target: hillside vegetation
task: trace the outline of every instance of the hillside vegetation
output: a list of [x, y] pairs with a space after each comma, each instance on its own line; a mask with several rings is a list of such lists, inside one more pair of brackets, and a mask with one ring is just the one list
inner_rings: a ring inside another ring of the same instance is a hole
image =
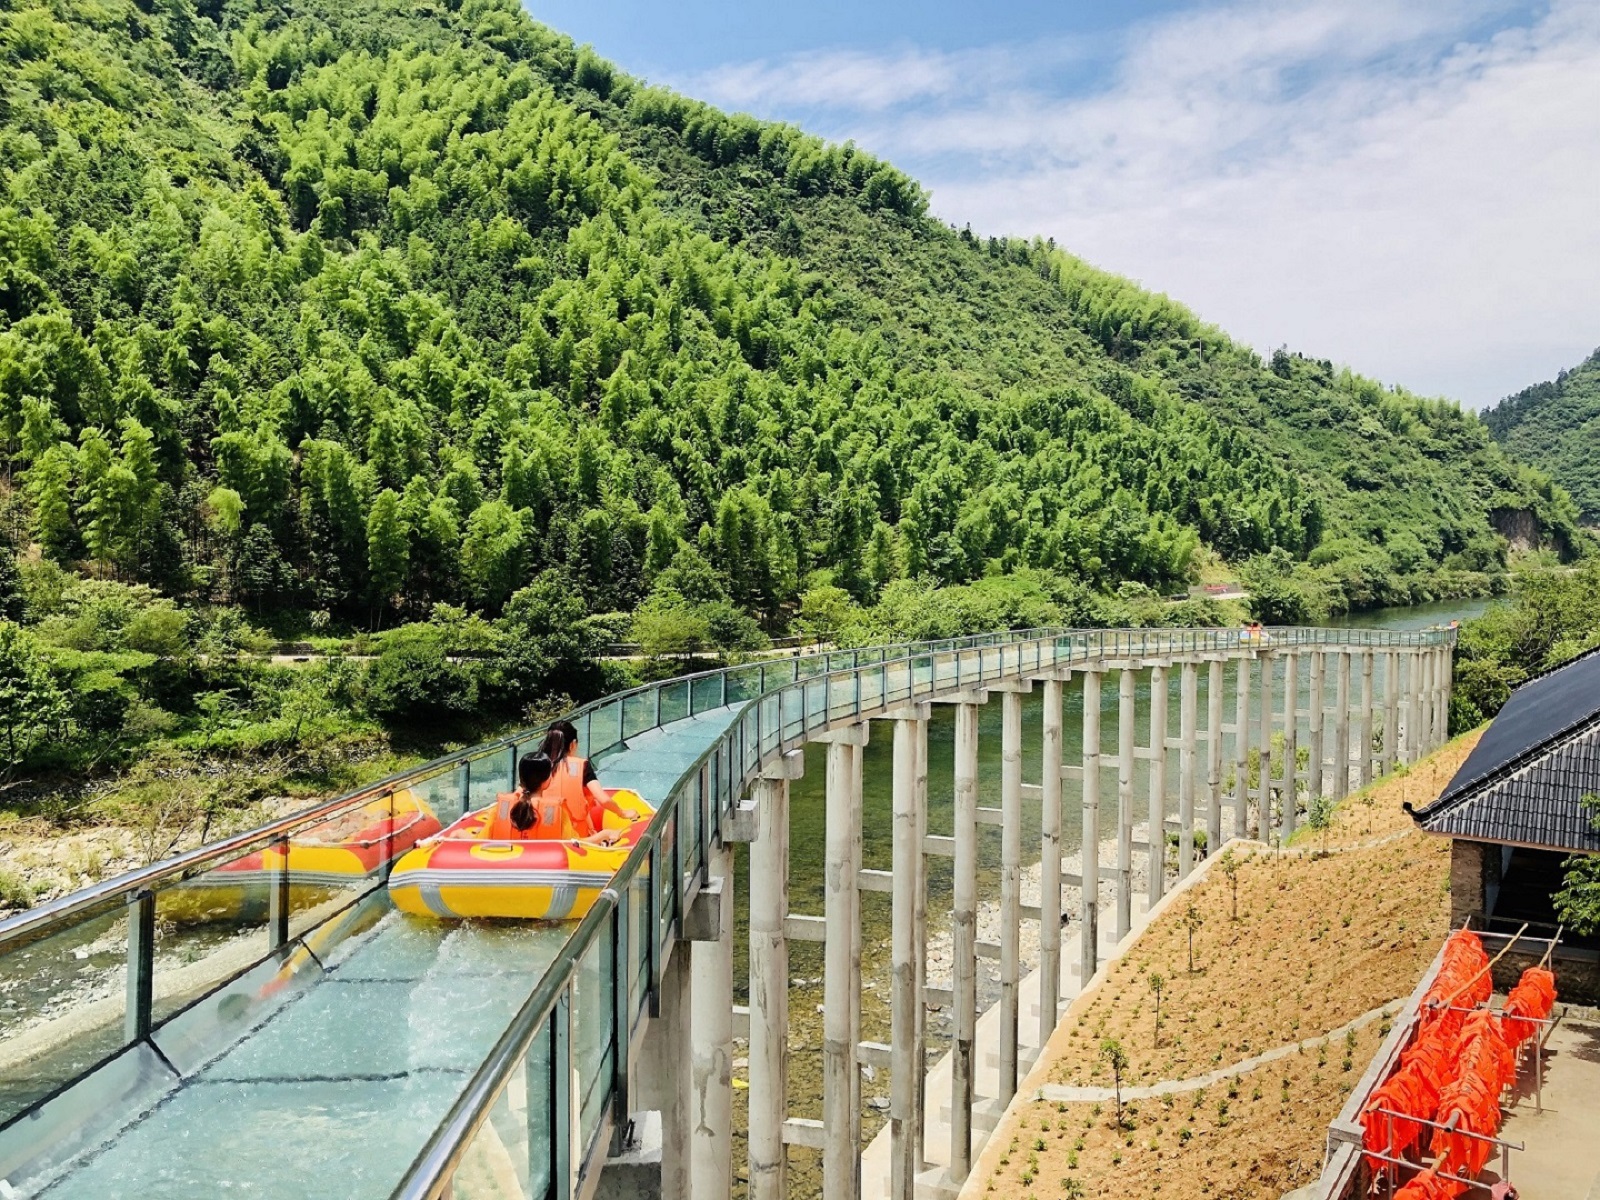
[[1578, 366], [1559, 374], [1555, 381], [1541, 383], [1508, 397], [1482, 414], [1485, 425], [1508, 453], [1543, 470], [1572, 495], [1586, 524], [1600, 523], [1600, 349]]
[[[375, 738], [408, 722], [437, 739], [626, 680], [624, 668], [595, 666], [601, 645], [631, 638], [655, 655], [751, 650], [794, 628], [842, 637], [921, 636], [1010, 624], [1160, 619], [1153, 596], [1186, 585], [1202, 562], [1244, 573], [1269, 619], [1498, 588], [1506, 560], [1497, 514], [1516, 514], [1561, 554], [1573, 548], [1575, 512], [1564, 493], [1502, 453], [1475, 417], [1283, 350], [1266, 362], [1183, 308], [1040, 242], [986, 240], [931, 220], [918, 185], [869, 155], [650, 88], [529, 19], [513, 1], [17, 0], [0, 18], [0, 518], [16, 552], [1, 561], [0, 649], [7, 772], [116, 765], [151, 744], [189, 756], [299, 751], [309, 738]], [[277, 636], [378, 654], [289, 672], [240, 658]], [[1218, 610], [1197, 603], [1174, 615], [1215, 621]]]

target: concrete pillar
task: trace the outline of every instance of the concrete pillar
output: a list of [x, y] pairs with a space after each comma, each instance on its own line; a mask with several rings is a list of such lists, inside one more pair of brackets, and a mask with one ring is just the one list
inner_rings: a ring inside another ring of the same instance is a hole
[[1213, 659], [1208, 666], [1207, 722], [1207, 789], [1208, 795], [1207, 818], [1207, 855], [1217, 853], [1222, 843], [1222, 774], [1223, 742], [1222, 723], [1224, 675], [1222, 661]]
[[1288, 651], [1284, 657], [1284, 717], [1283, 721], [1284, 739], [1282, 776], [1283, 788], [1280, 798], [1280, 820], [1283, 840], [1287, 841], [1296, 828], [1298, 816], [1298, 708], [1299, 698], [1298, 675], [1298, 651]]
[[[913, 973], [920, 996], [925, 989], [927, 976], [927, 921], [926, 856], [922, 851], [928, 832], [928, 751], [926, 721], [915, 740], [914, 804], [917, 823], [916, 847], [919, 855], [918, 884], [914, 895], [913, 916], [914, 930], [912, 943], [915, 960]], [[915, 1147], [913, 1160], [919, 1169], [925, 1161], [926, 1103], [926, 1078], [925, 1065], [927, 1006], [919, 1000], [915, 1007], [915, 1120], [913, 1128]]]
[[920, 953], [925, 921], [925, 892], [922, 819], [917, 782], [919, 764], [925, 761], [929, 707], [920, 705], [895, 717], [893, 752], [893, 825], [892, 866], [894, 878], [891, 942], [892, 959], [890, 1120], [891, 1138], [891, 1200], [915, 1200], [915, 1179], [921, 1167], [920, 1134], [925, 1053], [918, 1013], [925, 1005]]
[[976, 1069], [975, 1046], [977, 1015], [976, 970], [977, 845], [978, 704], [962, 702], [955, 705], [953, 938], [953, 1002], [955, 1025], [952, 1052], [951, 1149], [950, 1176], [953, 1182], [962, 1183], [970, 1172], [972, 1153], [972, 1110]]
[[1261, 667], [1261, 694], [1259, 702], [1260, 715], [1258, 744], [1259, 772], [1257, 803], [1257, 817], [1258, 839], [1264, 842], [1270, 841], [1272, 834], [1271, 805], [1272, 763], [1272, 738], [1274, 714], [1274, 661], [1269, 653], [1263, 652], [1259, 655]]
[[1130, 931], [1132, 916], [1132, 832], [1134, 803], [1135, 701], [1136, 674], [1133, 669], [1123, 668], [1119, 677], [1118, 749], [1117, 891], [1115, 933], [1119, 941]]
[[1166, 664], [1158, 663], [1151, 668], [1150, 758], [1147, 843], [1148, 877], [1148, 903], [1152, 908], [1164, 894], [1164, 860], [1166, 805], [1168, 686]]
[[1233, 836], [1241, 838], [1246, 837], [1248, 826], [1249, 793], [1248, 780], [1249, 716], [1250, 686], [1254, 663], [1251, 655], [1247, 654], [1237, 660], [1234, 735]]
[[1022, 738], [1022, 693], [1010, 689], [1002, 694], [1001, 845], [1001, 911], [999, 1099], [1002, 1104], [1008, 1103], [1016, 1091], [1018, 1065], [1020, 957]]
[[1372, 780], [1372, 745], [1374, 653], [1369, 649], [1361, 653], [1361, 683], [1360, 687], [1361, 705], [1357, 729], [1357, 737], [1359, 745], [1358, 776], [1358, 787], [1366, 787]]
[[1337, 654], [1337, 660], [1334, 765], [1334, 783], [1333, 794], [1336, 799], [1341, 799], [1350, 793], [1351, 759], [1350, 734], [1350, 712], [1351, 654], [1346, 650], [1340, 650]]
[[1453, 643], [1441, 647], [1442, 723], [1442, 735], [1447, 741], [1450, 735], [1449, 726], [1450, 708], [1453, 689]]
[[1039, 1046], [1046, 1045], [1055, 1028], [1060, 996], [1061, 864], [1061, 787], [1063, 723], [1063, 682], [1048, 678], [1043, 684], [1041, 807], [1041, 841]]
[[733, 993], [732, 950], [734, 868], [732, 844], [721, 844], [710, 849], [707, 878], [721, 881], [717, 939], [689, 942], [693, 981], [691, 1003], [692, 1124], [690, 1155], [691, 1196], [696, 1200], [725, 1200], [732, 1188], [732, 1015]]
[[1099, 828], [1101, 680], [1101, 670], [1093, 667], [1083, 673], [1082, 754], [1082, 859], [1080, 987], [1086, 986], [1096, 968], [1098, 957]]
[[1314, 804], [1325, 792], [1325, 741], [1324, 732], [1325, 700], [1324, 653], [1319, 649], [1308, 651], [1309, 663], [1309, 687], [1307, 708], [1309, 728], [1308, 804]]
[[1424, 693], [1424, 652], [1420, 648], [1412, 651], [1409, 657], [1407, 676], [1408, 692], [1408, 733], [1407, 740], [1412, 762], [1419, 760], [1426, 752], [1426, 742], [1423, 701]]
[[750, 847], [749, 954], [749, 1035], [748, 1144], [750, 1200], [787, 1200], [787, 1181], [783, 1126], [787, 1116], [788, 946], [784, 930], [789, 907], [789, 781], [800, 777], [804, 763], [804, 752], [794, 751], [771, 766], [751, 788], [756, 807], [757, 833]]
[[860, 891], [861, 802], [857, 759], [866, 740], [865, 724], [825, 735], [828, 746], [826, 776], [824, 1002], [823, 1105], [826, 1139], [823, 1155], [823, 1192], [825, 1200], [853, 1200], [859, 1193], [860, 1117], [856, 1100], [859, 1076], [858, 1039], [854, 1023], [860, 980], [860, 960], [857, 937], [860, 921]]
[[1434, 746], [1441, 746], [1450, 740], [1450, 707], [1446, 698], [1445, 674], [1450, 666], [1450, 650], [1446, 650], [1445, 646], [1439, 646], [1434, 652], [1434, 705], [1437, 716], [1434, 721]]
[[1380, 774], [1386, 775], [1393, 770], [1399, 758], [1398, 749], [1399, 709], [1399, 656], [1397, 652], [1390, 650], [1385, 653], [1384, 671], [1382, 748], [1380, 754]]
[[1180, 773], [1178, 875], [1180, 880], [1187, 878], [1193, 869], [1194, 849], [1194, 804], [1196, 764], [1196, 746], [1197, 668], [1195, 663], [1185, 661], [1181, 668], [1180, 697]]

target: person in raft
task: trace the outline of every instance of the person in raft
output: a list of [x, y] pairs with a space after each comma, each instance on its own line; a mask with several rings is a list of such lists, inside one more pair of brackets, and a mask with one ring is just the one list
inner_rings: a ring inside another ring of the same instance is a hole
[[578, 734], [571, 722], [561, 721], [553, 724], [539, 750], [522, 758], [518, 765], [518, 791], [499, 795], [489, 837], [496, 840], [513, 839], [577, 840], [602, 845], [610, 845], [624, 836], [621, 830], [603, 828], [604, 812], [609, 811], [629, 821], [637, 819], [637, 811], [622, 806], [600, 788], [593, 766], [578, 753]]

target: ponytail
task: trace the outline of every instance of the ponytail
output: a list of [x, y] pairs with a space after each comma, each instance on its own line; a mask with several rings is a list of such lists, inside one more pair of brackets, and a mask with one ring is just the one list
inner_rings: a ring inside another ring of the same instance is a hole
[[537, 815], [531, 799], [551, 776], [553, 769], [551, 761], [541, 750], [523, 756], [518, 763], [519, 796], [510, 809], [509, 815], [512, 825], [519, 831], [525, 831], [535, 824]]

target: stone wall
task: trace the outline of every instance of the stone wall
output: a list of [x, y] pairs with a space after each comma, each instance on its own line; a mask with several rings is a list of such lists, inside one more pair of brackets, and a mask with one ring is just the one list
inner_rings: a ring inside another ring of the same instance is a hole
[[1480, 920], [1491, 909], [1497, 896], [1501, 877], [1502, 847], [1490, 844], [1456, 839], [1452, 840], [1450, 874], [1451, 908], [1451, 927], [1458, 928], [1470, 917]]

